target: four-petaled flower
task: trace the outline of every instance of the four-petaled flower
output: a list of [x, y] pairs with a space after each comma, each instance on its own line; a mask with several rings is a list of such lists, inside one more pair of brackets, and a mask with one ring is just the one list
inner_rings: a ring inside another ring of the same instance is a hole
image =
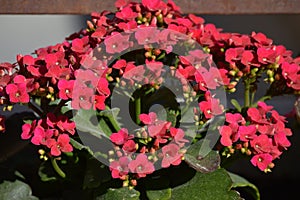
[[138, 177], [146, 177], [147, 174], [149, 174], [153, 173], [155, 169], [153, 163], [149, 161], [147, 156], [144, 154], [138, 154], [135, 160], [132, 160], [128, 165], [129, 168], [132, 173], [136, 173]]

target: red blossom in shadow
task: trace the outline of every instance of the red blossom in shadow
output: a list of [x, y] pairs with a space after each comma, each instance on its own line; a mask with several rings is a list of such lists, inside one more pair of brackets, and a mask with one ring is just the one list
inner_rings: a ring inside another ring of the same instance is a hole
[[50, 152], [52, 154], [50, 155], [57, 156], [61, 155], [61, 152], [72, 152], [73, 150], [73, 148], [69, 142], [70, 142], [70, 138], [69, 135], [65, 134], [60, 134], [57, 139], [58, 140], [52, 139], [48, 139], [47, 142], [47, 147], [52, 149], [51, 150]]
[[24, 140], [31, 138], [33, 136], [33, 132], [37, 124], [37, 121], [35, 120], [33, 120], [31, 124], [24, 124], [22, 125], [22, 129], [21, 138]]

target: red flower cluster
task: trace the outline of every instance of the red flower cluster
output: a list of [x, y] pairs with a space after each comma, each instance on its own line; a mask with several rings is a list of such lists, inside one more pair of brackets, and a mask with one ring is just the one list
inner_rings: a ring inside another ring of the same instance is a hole
[[[255, 106], [255, 102], [251, 102], [249, 93], [255, 94], [258, 80], [263, 74], [267, 75], [266, 82], [270, 84], [268, 92], [269, 97], [300, 92], [300, 58], [292, 58], [292, 52], [281, 45], [274, 45], [272, 40], [261, 33], [254, 32], [249, 35], [223, 32], [212, 24], [206, 24], [202, 18], [192, 14], [182, 15], [179, 8], [170, 0], [166, 2], [159, 0], [143, 0], [139, 3], [122, 0], [117, 0], [115, 6], [119, 9], [115, 13], [107, 11], [91, 14], [91, 20], [87, 24], [87, 28], [70, 36], [63, 43], [35, 50], [34, 55], [18, 55], [16, 64], [0, 63], [0, 105], [9, 111], [16, 102], [27, 105], [37, 113], [40, 119], [35, 120], [30, 124], [23, 124], [22, 139], [31, 139], [32, 144], [44, 146], [52, 156], [58, 156], [63, 152], [70, 152], [73, 148], [70, 144], [70, 135], [75, 135], [75, 123], [63, 113], [62, 108], [67, 102], [76, 111], [82, 109], [86, 110], [93, 109], [98, 115], [103, 110], [108, 109], [113, 87], [117, 87], [149, 85], [156, 90], [163, 84], [163, 75], [168, 72], [179, 80], [182, 87], [185, 103], [198, 102], [199, 108], [195, 108], [195, 124], [200, 128], [210, 119], [224, 113], [226, 109], [216, 93], [221, 88], [233, 93], [239, 80], [245, 84], [245, 100], [243, 108], [248, 111], [242, 115], [241, 108], [226, 114], [226, 124], [220, 127], [221, 144], [226, 147], [230, 147], [230, 151], [237, 149], [252, 155], [251, 162], [262, 170], [270, 168], [274, 159], [278, 158], [285, 148], [290, 146], [287, 136], [291, 135], [291, 130], [285, 127], [286, 120], [274, 110], [262, 102]], [[155, 163], [159, 160], [161, 168], [180, 164], [184, 146], [187, 142], [184, 131], [177, 127], [172, 127], [170, 122], [158, 120], [154, 113], [140, 114], [140, 121], [146, 126], [137, 135], [131, 134], [124, 128], [110, 135], [110, 139], [114, 143], [117, 157], [110, 165], [113, 178], [127, 179], [129, 172], [139, 177], [143, 177], [153, 172]], [[4, 117], [0, 115], [0, 132], [4, 129]], [[204, 47], [199, 49], [197, 45]]]
[[285, 149], [291, 145], [287, 137], [293, 135], [290, 129], [285, 127], [285, 117], [279, 115], [277, 111], [273, 110], [273, 107], [267, 105], [263, 102], [258, 102], [257, 108], [252, 107], [247, 110], [247, 116], [243, 117], [240, 113], [226, 113], [226, 125], [221, 126], [219, 129], [221, 136], [220, 141], [222, 145], [231, 149], [235, 149], [240, 150], [248, 155], [253, 155], [251, 162], [254, 166], [257, 166], [261, 171], [267, 170], [273, 167], [272, 161], [280, 156]]
[[109, 137], [115, 146], [117, 156], [110, 164], [110, 168], [113, 178], [119, 178], [123, 180], [128, 180], [129, 176], [128, 174], [131, 173], [131, 178], [137, 178], [144, 177], [148, 174], [153, 173], [155, 169], [154, 164], [160, 162], [160, 167], [166, 168], [172, 165], [179, 165], [183, 157], [184, 149], [185, 144], [189, 142], [185, 137], [184, 131], [179, 128], [172, 127], [170, 122], [157, 119], [156, 113], [151, 112], [148, 114], [141, 114], [140, 119], [145, 126], [135, 135], [128, 133], [126, 128], [121, 129], [116, 133], [114, 133]]
[[46, 118], [38, 120], [34, 120], [31, 124], [24, 124], [22, 127], [22, 131], [21, 138], [25, 140], [30, 139], [33, 144], [38, 145], [42, 145], [45, 147], [50, 149], [50, 154], [53, 156], [57, 156], [61, 155], [61, 152], [72, 152], [73, 148], [70, 143], [70, 135], [75, 135], [75, 123], [70, 121], [67, 117], [62, 115], [57, 117], [52, 113], [49, 113]]

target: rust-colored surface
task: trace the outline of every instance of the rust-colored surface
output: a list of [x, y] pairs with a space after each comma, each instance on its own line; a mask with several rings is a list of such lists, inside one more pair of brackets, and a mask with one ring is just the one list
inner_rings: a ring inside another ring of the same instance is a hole
[[[300, 14], [300, 0], [174, 0], [175, 3], [181, 7], [183, 13], [208, 14]], [[115, 10], [114, 5], [115, 0], [0, 0], [0, 14], [90, 14], [91, 11]]]

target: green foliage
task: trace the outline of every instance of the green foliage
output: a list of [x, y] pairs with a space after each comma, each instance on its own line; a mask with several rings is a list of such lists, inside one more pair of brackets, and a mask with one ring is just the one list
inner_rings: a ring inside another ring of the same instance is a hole
[[244, 188], [249, 190], [247, 190], [256, 200], [260, 200], [260, 194], [258, 188], [253, 184], [249, 182], [249, 181], [242, 177], [236, 174], [229, 172], [227, 173], [229, 174], [231, 179], [233, 182], [232, 188]]
[[17, 180], [13, 182], [8, 181], [4, 181], [4, 182], [0, 184], [0, 199], [5, 200], [38, 200], [38, 198], [34, 196], [32, 196], [32, 192], [30, 186], [18, 180]]
[[138, 200], [140, 195], [141, 194], [137, 191], [133, 189], [128, 189], [127, 187], [123, 187], [123, 188], [114, 189], [110, 189], [103, 195], [95, 199], [98, 200]]
[[176, 199], [185, 200], [212, 200], [210, 199], [219, 200], [237, 200], [241, 198], [236, 191], [229, 190], [232, 186], [232, 182], [225, 169], [219, 169], [215, 171], [210, 173], [198, 173], [188, 182], [173, 189], [172, 190], [172, 194], [171, 199], [178, 200]]

